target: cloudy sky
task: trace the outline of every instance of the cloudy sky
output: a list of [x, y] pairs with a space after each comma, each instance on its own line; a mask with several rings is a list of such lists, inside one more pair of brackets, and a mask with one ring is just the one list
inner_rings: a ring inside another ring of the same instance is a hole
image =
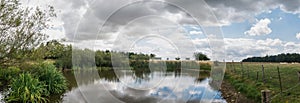
[[[245, 58], [253, 56], [258, 56], [273, 55], [281, 53], [300, 53], [300, 0], [204, 0], [158, 0], [154, 1], [148, 0], [143, 1], [131, 0], [22, 0], [23, 4], [29, 6], [38, 6], [52, 5], [56, 10], [58, 17], [50, 23], [54, 25], [53, 28], [45, 31], [50, 37], [49, 39], [64, 39], [78, 47], [82, 48], [118, 50], [130, 51], [148, 53], [154, 53], [163, 58], [173, 58], [178, 56], [182, 58], [192, 57], [193, 52], [202, 52], [209, 55], [210, 58], [220, 57], [222, 56], [214, 56], [220, 54], [226, 54], [226, 61], [234, 60], [239, 61]], [[214, 41], [217, 37], [219, 39]]]

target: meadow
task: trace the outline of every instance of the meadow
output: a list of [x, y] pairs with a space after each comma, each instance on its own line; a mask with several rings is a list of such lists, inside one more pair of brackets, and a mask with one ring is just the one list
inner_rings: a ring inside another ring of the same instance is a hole
[[270, 90], [270, 102], [275, 103], [283, 103], [281, 102], [290, 103], [295, 103], [300, 101], [300, 87], [299, 89], [300, 79], [298, 73], [300, 70], [300, 64], [298, 63], [279, 63], [257, 62], [228, 62], [226, 65], [226, 72], [225, 79], [223, 79], [227, 82], [230, 82], [232, 86], [233, 86], [240, 92], [249, 98], [254, 100], [257, 102], [261, 102], [261, 90]]

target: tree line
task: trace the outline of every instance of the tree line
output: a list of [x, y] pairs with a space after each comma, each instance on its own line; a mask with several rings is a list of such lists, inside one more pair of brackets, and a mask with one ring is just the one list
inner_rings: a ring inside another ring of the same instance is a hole
[[[145, 61], [150, 59], [151, 58], [155, 57], [155, 54], [145, 54], [141, 53], [125, 52], [121, 52], [106, 50], [99, 50], [95, 51], [88, 49], [73, 49], [71, 45], [63, 44], [59, 42], [56, 40], [51, 40], [46, 43], [42, 43], [40, 46], [33, 50], [32, 55], [33, 58], [30, 59], [35, 60], [54, 60], [55, 62], [56, 67], [64, 69], [72, 69], [73, 64], [73, 62], [75, 66], [81, 66], [79, 67], [86, 66], [94, 66], [94, 65], [98, 67], [112, 67], [112, 57], [115, 57], [119, 55], [128, 57], [129, 61]], [[73, 57], [73, 61], [72, 63], [72, 59]]]
[[[15, 66], [25, 61], [41, 61], [50, 60], [54, 61], [54, 65], [58, 68], [65, 69], [72, 69], [73, 66], [81, 67], [86, 66], [107, 67], [111, 67], [113, 66], [112, 57], [123, 57], [121, 56], [128, 58], [128, 62], [131, 67], [136, 68], [148, 68], [149, 61], [151, 58], [155, 58], [157, 56], [154, 54], [148, 54], [129, 52], [122, 52], [106, 50], [98, 50], [94, 51], [89, 49], [78, 49], [72, 48], [72, 45], [67, 44], [63, 44], [56, 40], [50, 40], [50, 41], [39, 44], [37, 47], [26, 50], [26, 56], [21, 56], [20, 58], [16, 58], [14, 63], [9, 64]], [[194, 56], [196, 60], [210, 60], [205, 54], [198, 52], [200, 53], [194, 53]], [[126, 62], [122, 61], [120, 62], [122, 63], [116, 63], [119, 65], [113, 65], [122, 67], [122, 65]], [[171, 63], [166, 63], [168, 64], [173, 64]], [[118, 61], [117, 59], [115, 62]], [[21, 55], [23, 54], [18, 54]], [[73, 62], [72, 60], [73, 57]], [[15, 61], [18, 60], [20, 61]], [[172, 67], [171, 65], [169, 66]]]
[[289, 63], [296, 62], [300, 62], [300, 54], [296, 53], [281, 53], [283, 54], [274, 55], [270, 55], [272, 56], [267, 55], [263, 57], [253, 57], [247, 58], [242, 60], [242, 62], [285, 62]]

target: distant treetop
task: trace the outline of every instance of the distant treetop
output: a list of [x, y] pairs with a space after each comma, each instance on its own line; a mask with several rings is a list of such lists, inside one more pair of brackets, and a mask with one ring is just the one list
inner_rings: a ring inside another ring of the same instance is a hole
[[210, 60], [210, 58], [206, 57], [208, 56], [202, 53], [198, 52], [193, 54], [195, 55], [194, 56], [196, 60]]
[[288, 54], [283, 53], [281, 54], [269, 56], [267, 55], [264, 57], [252, 57], [242, 60], [242, 62], [289, 62], [287, 63], [296, 62], [300, 62], [300, 54], [296, 53], [286, 53]]

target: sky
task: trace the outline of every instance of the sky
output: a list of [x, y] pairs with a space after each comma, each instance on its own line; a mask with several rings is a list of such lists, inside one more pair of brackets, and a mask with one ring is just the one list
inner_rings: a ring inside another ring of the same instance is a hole
[[257, 56], [274, 55], [282, 53], [300, 53], [300, 0], [204, 0], [117, 0], [22, 0], [22, 3], [27, 6], [37, 6], [46, 7], [46, 5], [51, 5], [56, 9], [57, 17], [49, 23], [54, 26], [50, 29], [44, 32], [49, 35], [49, 39], [65, 39], [67, 43], [70, 43], [79, 48], [89, 48], [95, 50], [131, 51], [141, 53], [153, 53], [164, 59], [168, 58], [173, 59], [176, 57], [187, 58], [193, 58], [193, 52], [201, 52], [207, 55], [214, 60], [239, 61], [248, 57]]

